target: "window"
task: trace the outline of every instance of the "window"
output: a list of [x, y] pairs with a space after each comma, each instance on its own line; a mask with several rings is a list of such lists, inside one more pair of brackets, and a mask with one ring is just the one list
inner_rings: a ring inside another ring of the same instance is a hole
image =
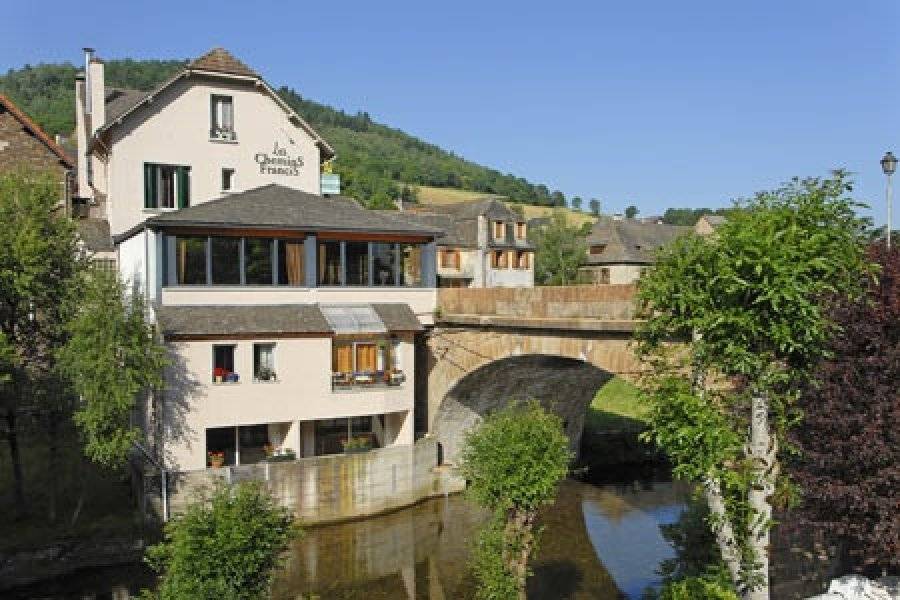
[[318, 283], [321, 285], [327, 285], [332, 286], [341, 285], [341, 253], [340, 242], [334, 241], [325, 241], [318, 244]]
[[241, 238], [225, 237], [210, 237], [210, 244], [212, 284], [225, 285], [240, 285], [241, 281], [240, 264], [240, 258]]
[[504, 269], [508, 267], [508, 253], [505, 251], [495, 251], [490, 254], [491, 267], [495, 269]]
[[244, 242], [244, 254], [245, 284], [250, 285], [273, 285], [273, 258], [274, 240], [269, 238], [246, 238]]
[[304, 245], [303, 241], [278, 240], [278, 285], [301, 286], [305, 286], [304, 249]]
[[346, 243], [346, 285], [355, 286], [365, 286], [369, 285], [369, 246], [368, 242], [352, 242], [348, 241]]
[[217, 383], [228, 382], [237, 382], [237, 376], [234, 371], [234, 359], [235, 345], [213, 345], [213, 367], [212, 380]]
[[596, 283], [601, 284], [610, 284], [610, 272], [609, 268], [600, 268], [596, 276]]
[[521, 251], [517, 251], [515, 255], [515, 268], [520, 269], [528, 269], [530, 261], [528, 252]]
[[234, 125], [233, 101], [231, 96], [217, 95], [211, 95], [211, 120], [210, 137], [216, 139], [235, 140]]
[[176, 284], [181, 285], [203, 285], [207, 284], [206, 269], [206, 257], [207, 237], [180, 237], [175, 238], [176, 276]]
[[276, 381], [276, 375], [274, 361], [274, 356], [275, 344], [271, 343], [255, 343], [253, 346], [254, 360], [254, 381]]
[[526, 223], [522, 222], [518, 222], [516, 225], [516, 239], [522, 240], [526, 238]]
[[397, 245], [392, 243], [372, 243], [373, 267], [374, 286], [396, 286]]
[[456, 270], [460, 268], [460, 250], [442, 250], [440, 254], [440, 264], [441, 268]]
[[144, 182], [145, 208], [152, 209], [165, 209], [184, 208], [190, 205], [190, 167], [144, 163]]
[[603, 253], [608, 245], [604, 244], [598, 244], [596, 245], [591, 245], [589, 250], [590, 254], [594, 255], [598, 255]]
[[233, 188], [235, 171], [234, 169], [226, 168], [222, 168], [222, 181], [221, 183], [222, 191], [232, 191]]
[[498, 240], [506, 238], [506, 224], [498, 221], [494, 223], [494, 239]]

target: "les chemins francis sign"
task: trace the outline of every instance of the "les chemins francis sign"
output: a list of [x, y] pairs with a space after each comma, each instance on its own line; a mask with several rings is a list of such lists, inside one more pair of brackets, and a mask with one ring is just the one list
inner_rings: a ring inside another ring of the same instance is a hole
[[290, 155], [287, 148], [279, 144], [276, 139], [272, 152], [257, 152], [254, 156], [254, 160], [259, 167], [261, 175], [275, 175], [300, 176], [300, 170], [304, 165], [304, 161], [301, 155]]

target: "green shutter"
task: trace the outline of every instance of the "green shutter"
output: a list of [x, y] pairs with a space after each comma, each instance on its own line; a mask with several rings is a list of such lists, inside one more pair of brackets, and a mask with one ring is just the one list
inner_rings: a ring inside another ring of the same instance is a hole
[[155, 165], [144, 163], [144, 191], [145, 199], [144, 208], [156, 208], [157, 203], [156, 200], [157, 199], [155, 187], [156, 187], [156, 172]]
[[178, 196], [177, 200], [179, 209], [188, 207], [190, 203], [190, 179], [189, 175], [190, 171], [190, 167], [182, 166], [177, 167], [178, 187]]

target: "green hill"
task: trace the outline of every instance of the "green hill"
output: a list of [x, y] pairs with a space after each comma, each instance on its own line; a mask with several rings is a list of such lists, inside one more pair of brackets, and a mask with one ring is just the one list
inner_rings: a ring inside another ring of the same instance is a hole
[[[337, 151], [335, 170], [341, 175], [343, 191], [373, 207], [391, 207], [393, 198], [412, 195], [416, 185], [460, 189], [481, 193], [502, 195], [522, 203], [549, 206], [566, 204], [561, 192], [552, 192], [545, 186], [474, 163], [394, 128], [374, 122], [365, 111], [352, 115], [305, 98], [290, 88], [281, 87], [278, 91], [285, 101], [310, 123]], [[44, 64], [11, 70], [0, 76], [0, 93], [6, 94], [49, 133], [71, 134], [74, 128], [74, 79], [77, 67], [67, 64]], [[186, 61], [134, 60], [106, 60], [106, 86], [150, 90], [183, 67]]]

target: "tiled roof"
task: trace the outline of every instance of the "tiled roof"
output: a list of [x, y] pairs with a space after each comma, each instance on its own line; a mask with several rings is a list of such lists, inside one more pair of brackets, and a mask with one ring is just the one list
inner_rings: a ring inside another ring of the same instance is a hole
[[[339, 196], [321, 196], [274, 184], [269, 184], [260, 187], [175, 211], [161, 214], [147, 220], [146, 224], [152, 226], [252, 227], [259, 228], [295, 229], [301, 231], [342, 231], [403, 234], [436, 237], [443, 233], [440, 229], [399, 218], [385, 211], [366, 210], [353, 199]], [[123, 239], [131, 236], [126, 232]]]
[[79, 237], [87, 249], [93, 252], [111, 252], [115, 250], [111, 236], [109, 224], [106, 219], [89, 218], [75, 220]]
[[189, 63], [187, 68], [192, 69], [205, 70], [244, 76], [258, 77], [258, 74], [223, 48], [218, 47], [212, 49], [203, 55], [194, 60]]
[[671, 242], [677, 237], [693, 232], [693, 227], [640, 222], [632, 219], [616, 220], [605, 218], [595, 224], [587, 239], [587, 246], [605, 245], [603, 252], [599, 254], [588, 253], [587, 265], [597, 265], [622, 263], [637, 264], [650, 264], [654, 263], [656, 250]]
[[38, 125], [33, 121], [23, 112], [8, 98], [0, 93], [0, 105], [24, 126], [28, 130], [43, 143], [69, 168], [74, 168], [74, 162], [70, 156]]
[[310, 304], [297, 304], [293, 305], [217, 305], [161, 306], [155, 310], [160, 328], [164, 336], [198, 336], [202, 335], [237, 336], [252, 334], [273, 335], [282, 334], [315, 333], [330, 335], [331, 329], [317, 306]]
[[105, 98], [105, 114], [107, 123], [115, 121], [117, 119], [150, 95], [150, 92], [144, 91], [121, 88], [107, 88]]
[[[336, 328], [331, 325], [322, 311], [341, 307], [329, 305], [307, 304], [282, 304], [278, 305], [202, 305], [160, 306], [155, 310], [160, 329], [164, 336], [188, 338], [202, 336], [236, 337], [250, 335], [266, 335], [319, 334], [326, 336], [336, 333]], [[424, 328], [408, 305], [399, 303], [355, 304], [358, 309], [369, 309], [383, 325], [379, 330], [387, 332], [420, 332]]]

